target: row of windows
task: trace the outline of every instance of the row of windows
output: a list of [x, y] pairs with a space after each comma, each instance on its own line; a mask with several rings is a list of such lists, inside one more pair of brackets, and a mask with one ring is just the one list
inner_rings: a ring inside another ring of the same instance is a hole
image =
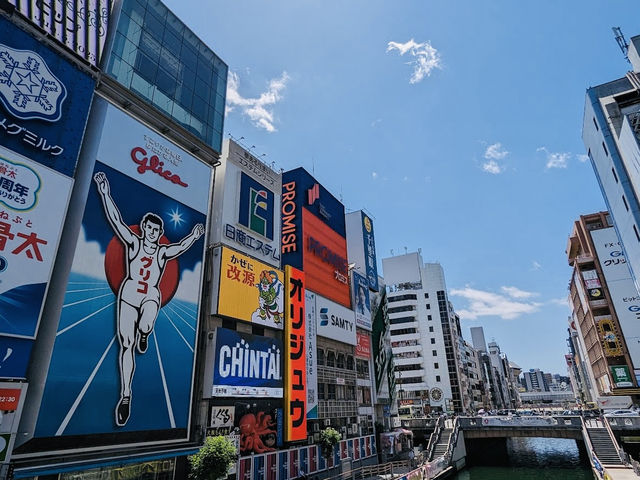
[[390, 319], [390, 324], [394, 325], [397, 324], [408, 323], [416, 321], [416, 317], [402, 317], [398, 318]]
[[407, 300], [417, 300], [417, 295], [415, 294], [405, 294], [401, 295], [388, 298], [388, 302], [390, 303], [395, 302]]
[[356, 401], [356, 386], [343, 385], [326, 384], [320, 382], [318, 385], [318, 400], [337, 400]]
[[410, 306], [405, 306], [388, 308], [387, 312], [390, 314], [402, 312], [415, 311], [417, 306], [413, 305], [408, 305]]
[[392, 330], [391, 329], [390, 335], [393, 336], [403, 335], [408, 334], [412, 334], [417, 332], [418, 331], [414, 328], [404, 328], [406, 329]]
[[400, 377], [396, 379], [396, 383], [399, 384], [406, 384], [423, 383], [424, 379], [421, 377]]
[[343, 369], [354, 371], [354, 357], [351, 355], [346, 355], [343, 353], [336, 353], [330, 350], [326, 352], [322, 349], [318, 349], [317, 353], [317, 357], [318, 365]]
[[394, 370], [399, 372], [415, 370], [419, 370], [423, 369], [422, 364], [410, 364], [408, 365], [396, 365], [394, 366]]

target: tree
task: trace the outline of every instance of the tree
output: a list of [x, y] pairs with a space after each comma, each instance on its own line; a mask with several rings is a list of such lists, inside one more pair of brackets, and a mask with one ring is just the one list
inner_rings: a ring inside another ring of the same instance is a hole
[[333, 453], [335, 447], [342, 438], [340, 433], [336, 430], [331, 427], [327, 427], [321, 432], [320, 437], [320, 443], [322, 454], [325, 459], [329, 459]]
[[226, 477], [229, 469], [237, 460], [237, 451], [233, 443], [228, 440], [223, 436], [217, 436], [213, 437], [206, 437], [204, 445], [199, 452], [189, 457], [190, 472], [188, 477], [192, 480], [217, 480]]

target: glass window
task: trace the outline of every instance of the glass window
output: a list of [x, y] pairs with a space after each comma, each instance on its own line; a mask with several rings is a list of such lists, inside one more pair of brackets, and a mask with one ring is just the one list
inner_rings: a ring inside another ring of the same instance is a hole
[[339, 353], [337, 356], [337, 368], [345, 369], [345, 356], [343, 353]]
[[322, 349], [318, 349], [317, 352], [317, 359], [318, 365], [324, 365], [324, 350]]
[[439, 368], [439, 364], [437, 363], [438, 362], [434, 363], [434, 369], [438, 369]]
[[346, 369], [349, 370], [354, 370], [354, 357], [350, 355], [347, 356]]
[[329, 367], [335, 367], [335, 353], [331, 351], [330, 350], [327, 354], [327, 360], [326, 365]]
[[431, 339], [431, 344], [435, 344], [436, 342], [435, 338], [431, 338], [430, 341]]
[[328, 389], [327, 395], [327, 399], [330, 400], [336, 400], [336, 385], [332, 384], [327, 384], [327, 391]]

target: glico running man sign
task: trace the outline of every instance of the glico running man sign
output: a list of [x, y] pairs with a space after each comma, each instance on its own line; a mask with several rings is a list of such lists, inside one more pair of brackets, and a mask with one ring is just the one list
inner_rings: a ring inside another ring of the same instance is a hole
[[110, 434], [116, 443], [139, 442], [139, 431], [155, 430], [153, 440], [187, 438], [189, 423], [204, 248], [203, 234], [206, 226], [211, 178], [210, 168], [114, 107], [108, 106], [81, 228], [76, 248], [36, 429], [36, 437], [83, 435], [83, 444], [91, 444], [91, 435]]

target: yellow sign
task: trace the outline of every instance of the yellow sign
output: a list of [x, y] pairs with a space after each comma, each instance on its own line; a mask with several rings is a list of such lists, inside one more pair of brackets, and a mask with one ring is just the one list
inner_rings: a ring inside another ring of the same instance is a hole
[[218, 314], [274, 328], [282, 329], [284, 317], [284, 297], [283, 272], [263, 263], [223, 246], [221, 255], [220, 276], [220, 285], [218, 299]]

